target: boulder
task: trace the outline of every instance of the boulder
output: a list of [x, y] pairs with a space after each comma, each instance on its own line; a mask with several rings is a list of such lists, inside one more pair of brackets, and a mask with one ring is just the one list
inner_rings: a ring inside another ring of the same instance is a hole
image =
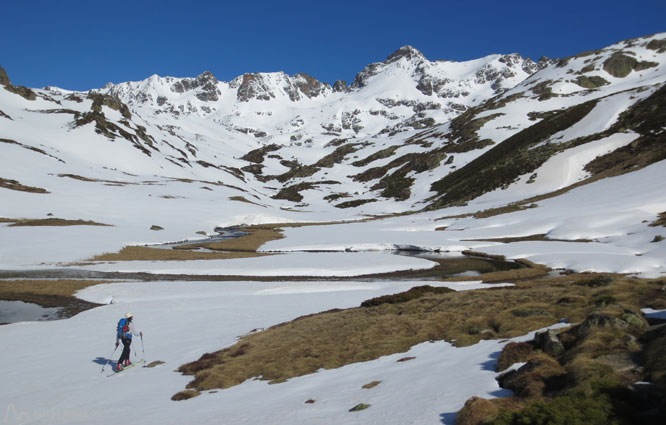
[[563, 353], [565, 349], [554, 330], [547, 330], [547, 331], [536, 333], [534, 339], [534, 343], [535, 347], [540, 349], [547, 354], [551, 356], [555, 357]]

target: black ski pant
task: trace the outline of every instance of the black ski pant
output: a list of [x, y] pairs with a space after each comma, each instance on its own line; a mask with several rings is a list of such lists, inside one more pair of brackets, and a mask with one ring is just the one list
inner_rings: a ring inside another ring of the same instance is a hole
[[130, 349], [131, 339], [129, 338], [122, 338], [123, 348], [123, 350], [120, 358], [118, 361], [119, 364], [122, 364], [123, 361], [128, 360], [129, 360], [130, 356]]

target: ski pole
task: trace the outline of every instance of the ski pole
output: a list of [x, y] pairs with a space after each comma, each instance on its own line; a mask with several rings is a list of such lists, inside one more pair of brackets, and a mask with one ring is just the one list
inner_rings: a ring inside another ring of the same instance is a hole
[[116, 345], [112, 353], [107, 360], [107, 361], [102, 368], [101, 372], [99, 373], [103, 373], [106, 366], [111, 360], [111, 358], [117, 349], [118, 347], [118, 345]]
[[142, 344], [142, 359], [145, 359], [145, 352], [143, 340], [143, 336], [141, 332], [140, 335], [140, 336]]

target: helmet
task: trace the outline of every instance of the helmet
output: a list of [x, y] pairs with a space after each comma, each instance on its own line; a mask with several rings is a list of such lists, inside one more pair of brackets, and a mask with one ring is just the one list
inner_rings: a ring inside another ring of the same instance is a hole
[[125, 315], [125, 319], [126, 318], [128, 319], [133, 317], [133, 314], [131, 312], [127, 312]]

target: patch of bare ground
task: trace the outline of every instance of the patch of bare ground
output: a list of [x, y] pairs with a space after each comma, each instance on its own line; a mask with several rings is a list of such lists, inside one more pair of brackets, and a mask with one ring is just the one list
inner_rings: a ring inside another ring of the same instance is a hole
[[35, 303], [45, 307], [63, 307], [63, 317], [69, 317], [99, 305], [76, 298], [74, 294], [78, 291], [90, 286], [103, 283], [103, 281], [77, 280], [0, 280], [0, 299], [12, 301], [21, 301]]
[[582, 321], [588, 315], [606, 307], [608, 302], [636, 310], [643, 307], [666, 308], [666, 292], [661, 290], [663, 283], [614, 275], [605, 275], [601, 279], [598, 274], [583, 273], [559, 277], [516, 280], [514, 287], [498, 287], [475, 291], [441, 293], [425, 291], [417, 298], [397, 296], [396, 302], [383, 302], [372, 306], [330, 311], [302, 317], [291, 322], [279, 324], [264, 331], [245, 336], [235, 345], [213, 353], [206, 354], [197, 361], [180, 366], [179, 372], [195, 376], [188, 388], [200, 391], [216, 388], [227, 388], [256, 377], [276, 383], [295, 377], [315, 372], [321, 368], [331, 369], [352, 363], [371, 360], [386, 355], [405, 352], [414, 345], [425, 341], [448, 340], [459, 346], [471, 345], [482, 339], [510, 338], [557, 323], [563, 316], [572, 322]]

